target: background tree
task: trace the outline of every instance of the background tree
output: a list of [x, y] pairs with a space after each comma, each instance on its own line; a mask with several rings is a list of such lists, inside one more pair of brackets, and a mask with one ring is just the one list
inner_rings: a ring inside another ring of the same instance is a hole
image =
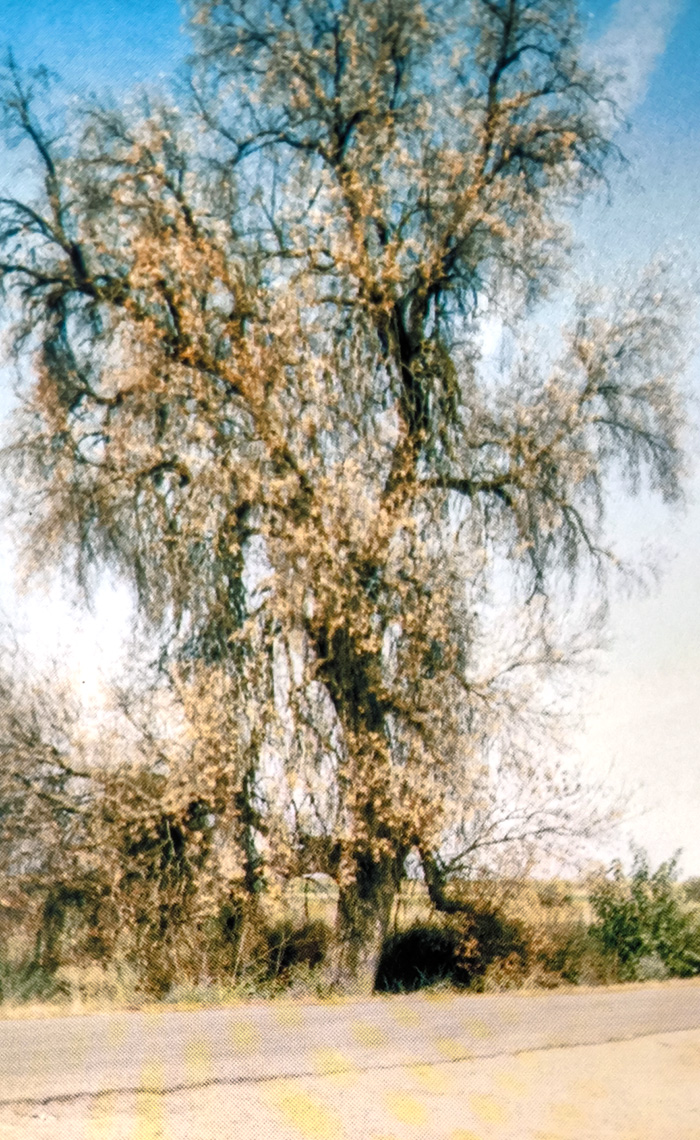
[[560, 280], [566, 257], [565, 212], [600, 181], [614, 152], [603, 127], [611, 120], [600, 79], [582, 65], [575, 5], [555, 0], [477, 0], [458, 6], [366, 0], [223, 0], [193, 6], [194, 54], [184, 111], [166, 96], [127, 107], [89, 106], [53, 130], [36, 112], [35, 84], [9, 65], [4, 100], [7, 137], [33, 152], [38, 178], [35, 200], [2, 200], [0, 269], [5, 297], [16, 313], [13, 349], [22, 366], [24, 407], [9, 454], [31, 497], [30, 558], [61, 562], [84, 584], [93, 564], [110, 564], [132, 578], [144, 612], [182, 677], [213, 667], [226, 673], [234, 739], [222, 763], [244, 827], [251, 893], [262, 882], [258, 844], [261, 822], [339, 883], [340, 976], [369, 984], [409, 852], [417, 850], [435, 898], [444, 897], [444, 851], [483, 783], [484, 746], [524, 707], [515, 692], [516, 667], [488, 668], [488, 635], [502, 618], [496, 604], [512, 587], [513, 639], [520, 621], [536, 651], [526, 676], [546, 676], [567, 658], [542, 599], [566, 589], [579, 565], [605, 570], [603, 510], [607, 486], [636, 488], [642, 475], [669, 502], [680, 496], [682, 418], [675, 382], [681, 366], [682, 314], [662, 277], [653, 272], [607, 309], [589, 297], [563, 332], [560, 357], [516, 352], [499, 378], [480, 366], [480, 331], [485, 310], [506, 320], [514, 333], [531, 306]]

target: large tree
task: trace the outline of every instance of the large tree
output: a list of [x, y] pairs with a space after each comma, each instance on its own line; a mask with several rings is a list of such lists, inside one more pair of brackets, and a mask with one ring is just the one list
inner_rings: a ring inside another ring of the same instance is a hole
[[[33, 153], [38, 178], [35, 198], [3, 198], [0, 227], [2, 285], [11, 310], [25, 402], [12, 453], [32, 497], [29, 549], [87, 581], [91, 564], [109, 563], [134, 580], [142, 607], [182, 676], [208, 669], [227, 676], [229, 781], [235, 786], [251, 891], [262, 883], [258, 834], [292, 837], [295, 854], [340, 883], [341, 974], [368, 981], [410, 851], [418, 851], [435, 899], [445, 899], [444, 851], [479, 804], [485, 749], [517, 710], [512, 679], [553, 669], [558, 658], [546, 604], [587, 562], [599, 572], [606, 562], [603, 510], [606, 486], [635, 488], [642, 474], [667, 501], [680, 495], [679, 317], [654, 273], [606, 310], [590, 300], [579, 307], [555, 357], [547, 344], [512, 357], [499, 375], [479, 362], [484, 314], [514, 331], [539, 298], [561, 281], [567, 258], [566, 215], [601, 180], [615, 151], [605, 132], [612, 119], [602, 81], [582, 63], [575, 5], [564, 0], [473, 0], [455, 5], [405, 0], [216, 0], [194, 4], [192, 69], [180, 96], [87, 108], [41, 120], [32, 81], [9, 66], [4, 97], [6, 132]], [[521, 646], [500, 664], [492, 645], [494, 592], [502, 596], [511, 581]]]

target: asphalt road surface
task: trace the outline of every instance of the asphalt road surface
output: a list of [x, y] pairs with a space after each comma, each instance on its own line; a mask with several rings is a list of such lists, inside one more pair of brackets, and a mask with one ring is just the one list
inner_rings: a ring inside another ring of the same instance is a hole
[[[464, 1082], [494, 1066], [502, 1073], [504, 1060], [551, 1051], [552, 1077], [542, 1077], [539, 1097], [556, 1075], [598, 1057], [594, 1047], [613, 1042], [631, 1042], [615, 1054], [599, 1052], [604, 1074], [611, 1064], [604, 1057], [637, 1057], [635, 1072], [657, 1074], [680, 1048], [682, 1076], [699, 1092], [691, 1123], [686, 1118], [674, 1125], [676, 1136], [700, 1137], [700, 984], [669, 983], [642, 987], [528, 994], [401, 996], [337, 1003], [251, 1003], [223, 1009], [110, 1013], [40, 1019], [0, 1020], [0, 1136], [128, 1137], [132, 1140], [158, 1140], [172, 1136], [303, 1137], [315, 1140], [349, 1137], [365, 1140], [381, 1134], [342, 1121], [344, 1101], [351, 1119], [373, 1110], [373, 1104], [403, 1074], [410, 1074], [437, 1097], [436, 1084], [461, 1074], [462, 1090], [450, 1111], [459, 1116], [464, 1107]], [[588, 1136], [587, 1131], [528, 1132], [521, 1121], [504, 1133], [499, 1100], [484, 1094], [486, 1119], [481, 1132], [457, 1128], [443, 1134], [461, 1140], [481, 1140], [481, 1136]], [[429, 1137], [431, 1116], [424, 1104], [399, 1091], [394, 1105], [395, 1129], [380, 1136]], [[227, 1131], [233, 1104], [240, 1108], [273, 1090], [277, 1116], [239, 1121]], [[186, 1119], [204, 1097], [215, 1122], [210, 1132]], [[671, 1135], [657, 1126], [649, 1137]], [[166, 1123], [165, 1104], [176, 1125]], [[624, 1136], [613, 1124], [610, 1137]], [[599, 1122], [597, 1136], [607, 1135]]]

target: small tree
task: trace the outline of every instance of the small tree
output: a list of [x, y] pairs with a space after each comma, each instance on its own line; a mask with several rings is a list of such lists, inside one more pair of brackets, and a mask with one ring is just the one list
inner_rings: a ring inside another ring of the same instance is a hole
[[[243, 855], [235, 799], [221, 783], [227, 769], [213, 754], [222, 747], [227, 708], [216, 722], [199, 707], [195, 732], [187, 720], [187, 712], [175, 700], [136, 689], [119, 693], [119, 707], [104, 711], [99, 736], [86, 729], [85, 712], [67, 690], [32, 675], [29, 661], [7, 654], [0, 669], [0, 745], [3, 761], [0, 777], [0, 898], [9, 897], [20, 912], [26, 965], [46, 979], [64, 964], [92, 959], [105, 964], [115, 957], [132, 961], [145, 988], [163, 994], [176, 976], [195, 978], [216, 970], [203, 928], [214, 924], [222, 906], [244, 896], [246, 870], [242, 860], [222, 865], [221, 837], [228, 826], [233, 833], [231, 846]], [[219, 843], [213, 845], [213, 822], [217, 822]], [[161, 732], [160, 722], [168, 719], [168, 732]]]

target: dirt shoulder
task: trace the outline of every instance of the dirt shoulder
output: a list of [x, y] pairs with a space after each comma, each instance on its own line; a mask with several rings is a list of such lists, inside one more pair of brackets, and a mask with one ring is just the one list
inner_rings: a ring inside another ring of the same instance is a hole
[[[218, 1001], [158, 1002], [146, 1001], [139, 1005], [116, 1003], [103, 1004], [72, 1002], [32, 1002], [15, 1005], [0, 1002], [0, 1021], [91, 1016], [97, 1013], [129, 1014], [170, 1012], [225, 1008], [252, 1008], [277, 1005], [324, 1006], [351, 1005], [358, 1000], [351, 995], [324, 998], [308, 995], [290, 997], [283, 991], [278, 998], [237, 997], [225, 1002]], [[524, 987], [507, 991], [508, 999], [528, 998], [553, 994], [580, 994], [631, 993], [636, 991], [690, 989], [700, 987], [700, 975], [694, 977], [619, 983], [604, 985], [562, 985], [552, 988]], [[480, 993], [443, 987], [418, 991], [414, 995], [417, 999], [435, 1003], [445, 1002], [456, 996], [468, 996], [471, 1001], [489, 1001], [495, 993]], [[395, 1001], [396, 994], [373, 994], [369, 1000], [378, 1003]]]

